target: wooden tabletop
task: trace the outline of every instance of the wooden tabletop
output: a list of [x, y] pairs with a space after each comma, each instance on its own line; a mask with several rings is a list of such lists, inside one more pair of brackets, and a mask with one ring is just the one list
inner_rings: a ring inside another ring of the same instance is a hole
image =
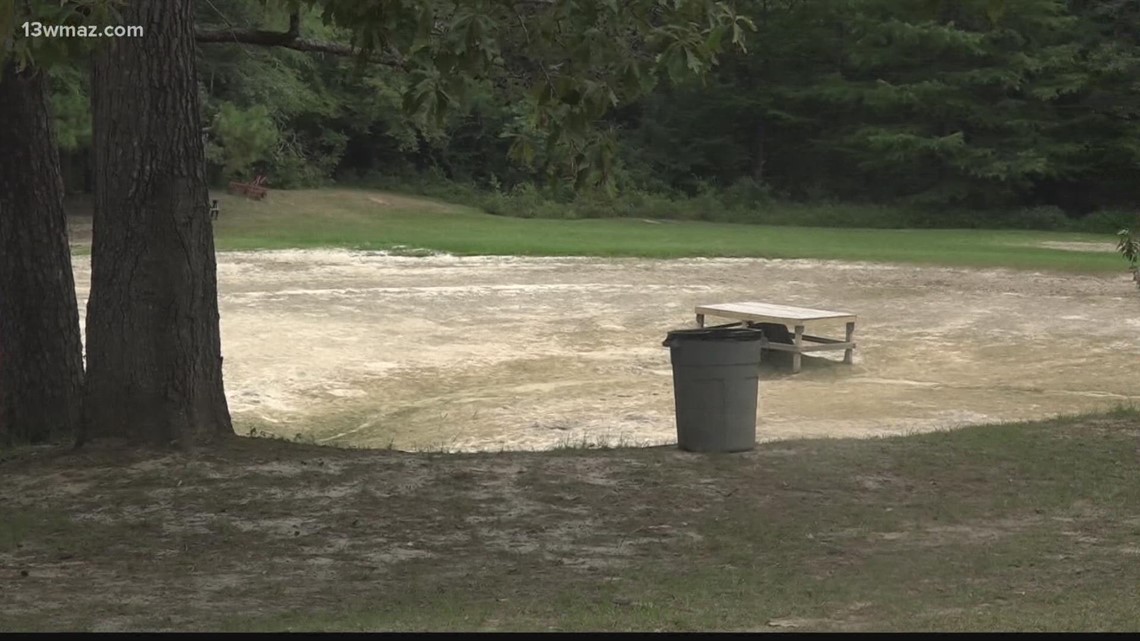
[[738, 302], [696, 306], [695, 314], [714, 316], [759, 322], [772, 322], [784, 324], [801, 324], [808, 321], [833, 320], [856, 322], [857, 316], [848, 312], [830, 311], [756, 302]]

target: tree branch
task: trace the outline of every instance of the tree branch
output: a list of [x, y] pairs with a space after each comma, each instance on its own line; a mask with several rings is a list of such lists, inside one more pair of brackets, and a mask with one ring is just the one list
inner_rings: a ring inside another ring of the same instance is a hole
[[315, 41], [292, 37], [286, 32], [273, 32], [257, 30], [224, 30], [196, 31], [195, 40], [199, 43], [227, 43], [246, 44], [271, 47], [275, 46], [297, 50], [349, 56], [359, 53], [350, 46], [340, 43]]
[[[300, 16], [295, 12], [290, 15], [289, 29], [284, 32], [280, 32], [250, 29], [230, 29], [200, 30], [195, 33], [195, 41], [202, 44], [219, 43], [244, 44], [268, 47], [280, 47], [305, 52], [324, 53], [341, 56], [360, 56], [362, 51], [346, 44], [336, 42], [309, 40], [300, 37]], [[406, 62], [399, 52], [391, 48], [374, 62], [405, 69]]]
[[290, 35], [293, 39], [297, 39], [299, 37], [300, 29], [300, 19], [299, 12], [295, 11], [290, 14], [289, 21], [289, 28], [285, 35]]

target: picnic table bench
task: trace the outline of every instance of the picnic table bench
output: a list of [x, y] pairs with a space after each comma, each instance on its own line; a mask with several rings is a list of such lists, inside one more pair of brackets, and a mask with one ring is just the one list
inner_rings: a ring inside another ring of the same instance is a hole
[[[750, 326], [760, 323], [778, 324], [794, 328], [793, 343], [774, 342], [768, 341], [765, 347], [772, 350], [792, 352], [793, 356], [792, 371], [797, 374], [801, 368], [802, 353], [823, 350], [844, 350], [844, 363], [853, 364], [854, 335], [857, 318], [855, 314], [756, 302], [738, 302], [698, 306], [695, 308], [696, 320], [699, 327], [705, 327], [705, 316], [712, 316], [738, 320], [741, 325]], [[846, 335], [843, 340], [804, 334], [806, 326], [821, 321], [833, 321], [846, 322]]]
[[229, 189], [231, 193], [242, 194], [248, 197], [256, 200], [260, 200], [264, 199], [268, 192], [267, 185], [267, 178], [263, 175], [257, 175], [252, 182], [246, 183], [238, 181], [231, 181], [229, 184]]

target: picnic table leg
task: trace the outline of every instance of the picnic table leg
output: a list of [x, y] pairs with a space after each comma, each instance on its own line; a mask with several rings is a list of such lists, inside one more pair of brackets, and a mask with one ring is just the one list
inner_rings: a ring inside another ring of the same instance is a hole
[[801, 369], [802, 359], [802, 355], [801, 351], [803, 344], [804, 325], [796, 325], [794, 328], [794, 342], [795, 350], [793, 353], [793, 373], [799, 373]]
[[698, 328], [703, 328], [705, 324], [705, 314], [696, 314], [696, 320]]
[[[853, 341], [855, 330], [855, 322], [848, 322], [846, 325], [846, 333], [845, 342], [849, 343]], [[845, 350], [843, 362], [846, 364], [853, 364], [853, 348], [848, 348]]]

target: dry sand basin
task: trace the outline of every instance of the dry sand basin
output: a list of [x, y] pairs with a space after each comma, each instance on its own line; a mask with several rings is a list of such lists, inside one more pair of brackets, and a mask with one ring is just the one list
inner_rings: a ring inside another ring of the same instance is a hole
[[[766, 366], [761, 377], [758, 439], [890, 435], [1107, 408], [1140, 401], [1140, 298], [1126, 275], [1097, 276], [794, 260], [726, 259], [675, 260], [429, 256], [404, 257], [372, 252], [290, 250], [218, 254], [227, 395], [239, 432], [255, 428], [339, 445], [454, 450], [541, 449], [580, 443], [662, 444], [675, 441], [670, 354], [660, 344], [668, 330], [693, 325], [693, 305], [748, 300], [857, 312], [860, 317], [855, 365], [842, 365], [840, 351], [809, 358], [798, 376]], [[77, 258], [77, 282], [82, 303], [90, 283], [87, 258]], [[842, 336], [842, 326], [820, 329]]]

